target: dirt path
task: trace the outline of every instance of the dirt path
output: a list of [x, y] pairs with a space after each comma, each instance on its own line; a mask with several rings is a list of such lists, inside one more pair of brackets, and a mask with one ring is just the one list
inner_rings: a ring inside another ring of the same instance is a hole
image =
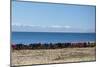
[[96, 57], [95, 59], [95, 48], [64, 48], [62, 49], [47, 49], [33, 50], [16, 50], [12, 51], [12, 59], [11, 57], [12, 61], [12, 66], [15, 65], [25, 65], [38, 64], [42, 64], [57, 63], [70, 62], [74, 62], [89, 61], [95, 61]]

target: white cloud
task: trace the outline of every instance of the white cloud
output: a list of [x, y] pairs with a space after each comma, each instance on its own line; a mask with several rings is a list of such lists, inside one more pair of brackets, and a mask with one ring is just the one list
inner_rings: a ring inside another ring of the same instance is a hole
[[22, 26], [27, 27], [25, 26], [30, 27], [34, 27], [47, 28], [70, 28], [72, 26], [64, 25], [66, 26], [56, 25], [47, 26], [45, 25], [31, 25], [21, 24], [15, 23], [17, 24], [12, 24], [12, 26]]
[[55, 28], [70, 28], [72, 26], [67, 26], [66, 24], [66, 26], [54, 25], [50, 27]]
[[27, 25], [23, 24], [25, 25], [19, 24], [12, 24], [12, 31], [24, 31], [29, 32], [27, 31], [32, 32], [95, 32], [95, 29], [91, 29], [90, 27], [90, 29], [86, 29], [74, 28], [70, 26], [66, 25], [65, 26], [59, 25], [53, 25], [49, 26], [43, 25]]
[[55, 31], [60, 32], [64, 31], [62, 32], [67, 31], [69, 30], [71, 26], [65, 25], [66, 26], [56, 25], [52, 25], [48, 26], [44, 25], [33, 25], [19, 24], [12, 24], [12, 30], [15, 31], [39, 31], [52, 32], [57, 32]]
[[54, 25], [49, 27], [53, 28], [62, 28], [62, 26], [56, 25]]
[[71, 28], [71, 26], [63, 26], [66, 28]]

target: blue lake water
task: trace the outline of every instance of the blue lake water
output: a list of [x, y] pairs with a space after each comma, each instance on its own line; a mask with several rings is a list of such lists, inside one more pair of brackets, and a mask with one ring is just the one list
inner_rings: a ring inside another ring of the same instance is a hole
[[63, 43], [68, 42], [82, 42], [91, 41], [95, 41], [96, 37], [96, 33], [63, 33], [49, 32], [12, 32], [12, 37], [11, 35], [12, 42], [13, 44], [20, 43], [26, 44], [33, 43], [51, 43], [49, 42], [54, 43], [61, 42], [61, 43], [65, 42]]

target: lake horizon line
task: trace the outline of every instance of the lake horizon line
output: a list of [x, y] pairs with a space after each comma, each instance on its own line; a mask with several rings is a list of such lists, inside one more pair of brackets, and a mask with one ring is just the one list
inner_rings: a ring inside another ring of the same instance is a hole
[[31, 31], [10, 31], [13, 32], [20, 32], [24, 33], [24, 32], [28, 33], [32, 32], [33, 33], [95, 33], [96, 35], [96, 32], [43, 32], [39, 31], [41, 32], [37, 32], [33, 31], [35, 32]]

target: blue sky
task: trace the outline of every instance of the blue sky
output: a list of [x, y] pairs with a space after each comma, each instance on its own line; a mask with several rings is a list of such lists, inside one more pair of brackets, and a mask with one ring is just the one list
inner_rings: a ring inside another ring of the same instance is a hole
[[95, 6], [89, 6], [83, 5], [85, 6], [77, 5], [70, 5], [66, 4], [66, 5], [61, 4], [57, 4], [43, 3], [28, 2], [24, 2], [14, 1], [12, 3], [12, 31], [18, 31], [35, 32], [95, 32]]

